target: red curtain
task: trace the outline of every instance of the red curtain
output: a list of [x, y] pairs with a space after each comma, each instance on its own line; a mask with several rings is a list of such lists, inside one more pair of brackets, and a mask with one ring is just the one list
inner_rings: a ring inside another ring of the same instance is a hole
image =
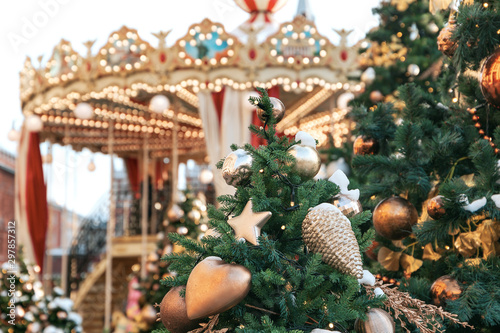
[[138, 159], [136, 158], [126, 158], [125, 161], [126, 168], [127, 170], [128, 178], [131, 190], [133, 191], [136, 196], [139, 192], [140, 182], [139, 174], [139, 170]]
[[211, 94], [215, 109], [217, 113], [219, 123], [219, 127], [220, 127], [222, 118], [222, 114], [224, 97], [224, 93], [225, 89], [224, 88], [219, 92], [214, 92]]
[[[265, 145], [266, 141], [263, 137], [262, 139], [253, 133], [251, 135], [251, 145], [256, 148], [261, 145]], [[280, 91], [279, 86], [274, 86], [269, 89], [268, 88], [268, 93], [269, 97], [273, 97], [278, 98], [280, 97]], [[256, 126], [261, 126], [263, 125], [259, 118], [258, 117], [256, 112], [252, 112], [252, 124]]]
[[40, 142], [38, 133], [29, 133], [29, 139], [27, 159], [26, 180], [26, 212], [30, 237], [32, 241], [34, 254], [38, 265], [43, 269], [44, 256], [45, 250], [46, 235], [48, 226], [48, 211], [46, 191], [46, 186], [44, 180], [41, 155], [39, 146]]

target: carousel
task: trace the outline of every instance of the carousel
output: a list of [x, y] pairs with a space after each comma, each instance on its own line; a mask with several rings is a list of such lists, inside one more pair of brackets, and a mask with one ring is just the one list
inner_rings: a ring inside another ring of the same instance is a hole
[[[250, 17], [234, 31], [228, 33], [223, 24], [206, 19], [190, 26], [185, 35], [172, 44], [167, 43], [168, 31], [153, 33], [158, 42], [154, 46], [141, 38], [140, 32], [125, 26], [110, 34], [105, 45], [95, 45], [94, 41], [85, 42], [86, 54], [74, 52], [70, 41], [62, 40], [53, 50], [49, 60], [37, 66], [28, 57], [20, 75], [22, 111], [25, 117], [19, 147], [19, 165], [16, 173], [18, 193], [17, 218], [32, 236], [35, 229], [38, 238], [31, 237], [31, 251], [42, 268], [44, 259], [43, 243], [48, 221], [39, 144], [47, 141], [52, 144], [69, 145], [76, 151], [85, 149], [122, 158], [126, 166], [131, 190], [140, 198], [142, 215], [139, 235], [132, 236], [126, 231], [117, 232], [117, 200], [113, 165], [110, 171], [111, 192], [105, 238], [98, 247], [101, 253], [93, 263], [72, 261], [71, 254], [64, 262], [63, 270], [70, 278], [63, 285], [83, 316], [85, 333], [110, 328], [112, 306], [123, 301], [124, 294], [115, 283], [117, 274], [127, 274], [132, 259], [141, 258], [141, 274], [145, 274], [146, 257], [156, 239], [154, 235], [162, 228], [146, 214], [151, 204], [147, 194], [165, 174], [170, 173], [171, 189], [176, 189], [178, 163], [190, 160], [212, 167], [230, 152], [230, 144], [261, 143], [259, 137], [252, 137], [247, 129], [250, 124], [261, 124], [248, 99], [258, 86], [266, 88], [270, 96], [278, 98], [286, 105], [285, 117], [277, 125], [278, 132], [291, 137], [299, 131], [308, 131], [324, 147], [330, 144], [340, 147], [350, 136], [352, 125], [346, 118], [348, 100], [365, 88], [359, 81], [359, 45], [348, 46], [347, 39], [350, 31], [338, 30], [340, 42], [334, 44], [318, 30], [306, 11], [307, 1], [300, 1], [297, 16], [290, 22], [276, 23], [273, 16], [287, 1], [234, 0]], [[219, 195], [232, 191], [217, 170], [212, 170], [215, 193]], [[171, 202], [175, 203], [176, 191], [172, 190]], [[71, 246], [78, 248], [78, 237]], [[101, 303], [104, 311], [96, 311]], [[147, 183], [148, 176], [155, 181]]]

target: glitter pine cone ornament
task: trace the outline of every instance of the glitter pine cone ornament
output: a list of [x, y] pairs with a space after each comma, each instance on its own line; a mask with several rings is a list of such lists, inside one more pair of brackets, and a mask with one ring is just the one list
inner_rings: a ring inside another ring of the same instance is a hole
[[314, 253], [321, 253], [324, 262], [343, 273], [354, 276], [359, 279], [363, 277], [363, 270], [361, 256], [358, 243], [351, 226], [349, 219], [343, 215], [339, 209], [333, 205], [327, 203], [323, 203], [311, 209], [302, 223], [302, 233], [304, 241], [310, 251]]

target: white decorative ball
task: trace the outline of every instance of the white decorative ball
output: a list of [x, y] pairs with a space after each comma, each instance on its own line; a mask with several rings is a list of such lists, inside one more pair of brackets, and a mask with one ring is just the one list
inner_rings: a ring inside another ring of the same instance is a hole
[[168, 109], [170, 105], [170, 101], [169, 100], [166, 96], [162, 95], [156, 95], [151, 99], [150, 104], [150, 108], [153, 112], [158, 113], [162, 113]]
[[95, 171], [96, 167], [96, 166], [93, 160], [91, 160], [88, 165], [87, 167], [88, 171], [92, 172]]
[[33, 115], [29, 115], [26, 119], [25, 122], [27, 130], [31, 132], [39, 132], [41, 131], [43, 127], [43, 123], [40, 117], [37, 115], [31, 114]]
[[214, 176], [212, 171], [208, 169], [203, 169], [200, 174], [199, 178], [201, 183], [204, 184], [210, 184], [213, 180]]
[[412, 76], [416, 76], [420, 73], [420, 69], [418, 65], [414, 64], [410, 64], [407, 69], [408, 73]]
[[375, 79], [376, 77], [376, 73], [373, 67], [369, 67], [362, 73], [361, 77], [361, 81], [367, 84], [371, 84]]
[[14, 141], [19, 141], [21, 135], [20, 132], [13, 128], [8, 132], [7, 138], [8, 136], [9, 141], [16, 142]]
[[183, 226], [181, 226], [177, 228], [177, 233], [181, 235], [186, 235], [188, 232], [189, 231], [187, 227]]
[[80, 119], [91, 119], [94, 113], [94, 111], [93, 107], [88, 103], [82, 102], [78, 104], [77, 104], [75, 109], [74, 112], [75, 116]]

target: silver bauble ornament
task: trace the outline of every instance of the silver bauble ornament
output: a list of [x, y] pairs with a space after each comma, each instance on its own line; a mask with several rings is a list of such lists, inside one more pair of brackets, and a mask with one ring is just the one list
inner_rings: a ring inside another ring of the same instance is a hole
[[296, 163], [294, 164], [293, 171], [297, 173], [300, 177], [303, 182], [314, 178], [319, 171], [321, 167], [321, 159], [316, 149], [310, 146], [300, 144], [296, 144], [288, 149], [288, 153], [295, 157]]
[[[277, 123], [282, 120], [285, 114], [285, 107], [282, 101], [277, 98], [273, 97], [270, 97], [270, 100], [273, 106], [272, 113]], [[265, 111], [259, 108], [257, 108], [256, 113], [257, 111], [257, 115], [262, 122], [265, 123], [267, 118], [265, 114]]]
[[228, 155], [224, 161], [222, 171], [222, 175], [228, 185], [237, 186], [245, 184], [250, 178], [252, 172], [251, 168], [253, 160], [252, 156], [248, 154], [245, 150], [241, 149], [237, 149]]

